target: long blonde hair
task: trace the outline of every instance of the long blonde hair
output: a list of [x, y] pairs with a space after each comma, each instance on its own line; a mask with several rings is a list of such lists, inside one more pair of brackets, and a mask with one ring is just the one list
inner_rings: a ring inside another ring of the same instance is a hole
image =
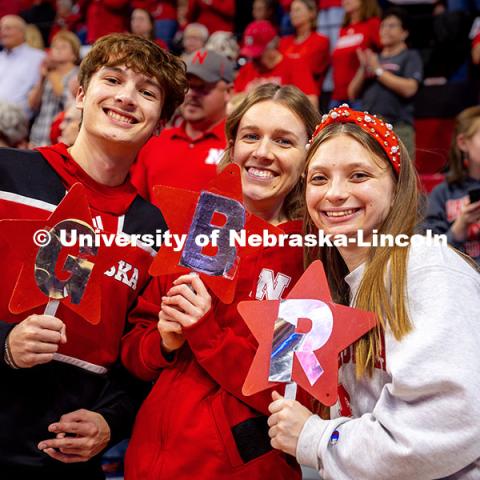
[[[227, 118], [225, 130], [227, 141], [227, 149], [218, 166], [218, 171], [222, 171], [227, 165], [233, 162], [232, 150], [237, 134], [241, 120], [247, 111], [253, 106], [258, 103], [266, 101], [272, 101], [277, 102], [289, 109], [301, 119], [305, 126], [307, 138], [310, 138], [320, 120], [320, 115], [309, 100], [304, 93], [294, 86], [281, 86], [272, 83], [268, 83], [258, 87], [252, 91], [248, 93], [241, 103], [237, 106]], [[284, 203], [284, 210], [287, 217], [290, 220], [299, 218], [303, 212], [304, 198], [303, 191], [304, 189], [303, 180], [301, 177], [293, 189], [286, 197]]]
[[[379, 320], [377, 327], [369, 332], [355, 343], [356, 377], [373, 373], [375, 362], [382, 350], [382, 340], [384, 328], [388, 325], [397, 341], [406, 335], [412, 328], [406, 305], [406, 279], [408, 248], [396, 246], [392, 247], [371, 247], [362, 279], [353, 303], [356, 307], [376, 313]], [[419, 221], [419, 200], [418, 177], [405, 147], [400, 142], [401, 168], [398, 178], [385, 153], [377, 141], [355, 124], [351, 123], [342, 124], [336, 123], [324, 128], [315, 138], [307, 154], [306, 169], [321, 144], [339, 135], [348, 135], [364, 147], [375, 159], [388, 165], [395, 180], [395, 190], [392, 205], [385, 219], [377, 229], [379, 234], [387, 233], [395, 236], [401, 233], [412, 236]], [[318, 258], [324, 263], [331, 291], [336, 302], [348, 304], [350, 300], [349, 288], [344, 279], [348, 272], [346, 265], [335, 246], [317, 249], [305, 249], [305, 261], [307, 265]], [[306, 210], [304, 221], [305, 234], [314, 233], [317, 228]], [[384, 283], [388, 268], [391, 282]]]

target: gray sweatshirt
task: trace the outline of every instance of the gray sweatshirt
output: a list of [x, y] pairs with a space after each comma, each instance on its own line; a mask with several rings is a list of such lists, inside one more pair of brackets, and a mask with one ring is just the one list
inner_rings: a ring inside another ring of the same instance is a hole
[[[345, 360], [339, 371], [339, 381], [347, 393], [341, 409], [345, 416], [346, 405], [351, 409], [352, 417], [338, 416], [339, 403], [332, 408], [332, 420], [326, 421], [314, 415], [309, 418], [300, 435], [296, 453], [299, 463], [316, 468], [325, 480], [418, 480], [449, 479], [480, 480], [480, 275], [456, 253], [447, 246], [429, 246], [423, 241], [411, 245], [408, 262], [407, 283], [409, 315], [414, 329], [399, 341], [395, 339], [389, 329], [385, 332], [385, 358], [377, 366], [372, 377], [356, 380], [352, 355], [341, 356]], [[354, 298], [363, 273], [362, 265], [346, 277]]]

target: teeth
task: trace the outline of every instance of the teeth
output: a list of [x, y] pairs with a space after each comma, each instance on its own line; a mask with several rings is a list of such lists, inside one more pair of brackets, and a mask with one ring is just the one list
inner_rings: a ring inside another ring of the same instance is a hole
[[133, 119], [129, 117], [124, 116], [110, 110], [107, 113], [107, 115], [116, 120], [119, 121], [131, 124], [132, 122], [133, 124]]
[[330, 211], [325, 212], [327, 216], [332, 217], [340, 217], [350, 215], [356, 212], [355, 211], [354, 209], [353, 209], [349, 209], [351, 210], [337, 211]]
[[252, 167], [251, 166], [248, 170], [248, 173], [255, 176], [265, 178], [274, 178], [274, 174], [271, 171], [267, 170], [263, 170]]

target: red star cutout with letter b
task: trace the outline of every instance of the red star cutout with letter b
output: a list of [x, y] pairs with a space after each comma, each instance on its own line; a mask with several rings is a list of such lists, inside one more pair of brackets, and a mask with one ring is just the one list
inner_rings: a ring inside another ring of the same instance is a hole
[[[338, 357], [341, 352], [376, 325], [376, 317], [373, 313], [333, 303], [322, 263], [316, 260], [308, 268], [284, 300], [266, 301], [247, 301], [239, 303], [238, 310], [260, 345], [259, 346], [242, 389], [243, 394], [248, 396], [272, 387], [281, 382], [295, 382], [323, 404], [329, 406], [335, 404], [337, 397], [338, 369]], [[278, 381], [270, 381], [273, 377]]]
[[47, 303], [51, 300], [59, 300], [90, 323], [97, 324], [100, 320], [100, 278], [106, 267], [102, 263], [99, 253], [95, 248], [79, 248], [78, 243], [71, 247], [63, 245], [60, 240], [59, 231], [83, 233], [93, 235], [92, 219], [84, 187], [77, 182], [70, 190], [48, 218], [43, 220], [7, 219], [0, 221], [0, 235], [2, 243], [8, 247], [7, 255], [22, 265], [9, 303], [10, 312], [18, 314], [28, 311]]
[[[196, 192], [158, 185], [154, 187], [155, 204], [160, 208], [165, 217], [171, 235], [188, 236], [184, 247], [179, 251], [175, 251], [172, 245], [162, 245], [149, 270], [150, 275], [185, 274], [192, 270], [198, 272], [205, 283], [221, 301], [227, 304], [233, 302], [238, 275], [238, 266], [242, 256], [250, 255], [262, 247], [249, 245], [232, 248], [231, 242], [226, 243], [231, 231], [244, 230], [246, 239], [253, 234], [266, 231], [270, 234], [279, 235], [282, 230], [247, 212], [242, 203], [243, 198], [240, 171], [238, 165], [230, 164], [216, 177], [209, 183], [209, 187], [201, 192]], [[202, 248], [194, 243], [194, 237], [199, 238], [198, 233], [211, 235], [214, 230], [218, 230], [219, 236], [217, 246], [210, 244]]]

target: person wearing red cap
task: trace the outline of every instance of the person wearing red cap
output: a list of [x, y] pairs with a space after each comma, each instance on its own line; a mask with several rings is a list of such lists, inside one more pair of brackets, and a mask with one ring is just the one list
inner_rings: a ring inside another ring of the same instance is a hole
[[283, 55], [278, 49], [279, 41], [276, 30], [270, 22], [263, 20], [251, 22], [244, 31], [243, 46], [240, 51], [240, 55], [248, 58], [249, 62], [240, 69], [234, 84], [234, 92], [249, 92], [259, 85], [267, 83], [275, 83], [281, 85], [294, 85], [305, 93], [316, 107], [318, 103], [318, 91], [308, 64], [305, 59], [293, 59]]
[[166, 129], [158, 136], [152, 138], [140, 152], [137, 162], [131, 170], [132, 182], [142, 196], [154, 203], [153, 186], [159, 184], [198, 191], [205, 187], [216, 174], [216, 169], [226, 145], [225, 130], [226, 107], [231, 95], [234, 72], [232, 61], [222, 55], [210, 50], [200, 49], [186, 59], [189, 89], [181, 108], [183, 120], [179, 126]]

